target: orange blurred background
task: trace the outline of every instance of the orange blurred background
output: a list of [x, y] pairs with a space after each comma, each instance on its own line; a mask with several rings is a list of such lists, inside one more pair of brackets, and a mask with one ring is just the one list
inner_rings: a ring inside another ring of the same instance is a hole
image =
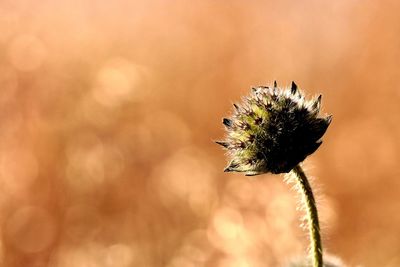
[[221, 118], [230, 114], [233, 103], [248, 93], [251, 86], [268, 84], [276, 79], [279, 85], [289, 85], [293, 79], [308, 95], [323, 94], [323, 111], [335, 116], [320, 149], [306, 160], [305, 166], [318, 191], [325, 249], [351, 266], [400, 267], [400, 175], [398, 163], [400, 159], [400, 91], [398, 86], [400, 74], [400, 2], [395, 0], [281, 1], [186, 1], [180, 0], [122, 1], [68, 1], [0, 0], [0, 267], [131, 267], [179, 267], [183, 266], [238, 267], [282, 266], [291, 259], [307, 253], [307, 232], [299, 228], [301, 213], [296, 210], [298, 197], [279, 175], [266, 175], [253, 178], [222, 172], [227, 160], [222, 149], [212, 142], [224, 137]]

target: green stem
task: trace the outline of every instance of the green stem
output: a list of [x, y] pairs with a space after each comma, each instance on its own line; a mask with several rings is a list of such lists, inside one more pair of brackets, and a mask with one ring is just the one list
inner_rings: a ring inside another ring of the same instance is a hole
[[304, 172], [298, 164], [292, 171], [297, 179], [295, 180], [299, 186], [302, 196], [302, 201], [306, 208], [307, 218], [310, 238], [313, 267], [323, 267], [323, 262], [322, 247], [320, 231], [318, 215], [316, 204], [312, 190], [307, 178]]

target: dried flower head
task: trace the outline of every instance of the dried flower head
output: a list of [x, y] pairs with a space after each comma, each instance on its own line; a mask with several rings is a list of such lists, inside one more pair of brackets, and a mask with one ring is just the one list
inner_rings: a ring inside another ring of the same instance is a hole
[[293, 81], [290, 88], [279, 88], [275, 81], [273, 86], [264, 86], [253, 88], [251, 96], [245, 98], [240, 106], [234, 103], [235, 111], [232, 117], [222, 119], [227, 131], [226, 140], [216, 142], [228, 150], [231, 157], [229, 165], [225, 168], [225, 172], [244, 172], [248, 175], [257, 175], [270, 172], [275, 174], [288, 172], [308, 156], [317, 150], [322, 143], [321, 139], [331, 122], [332, 117], [318, 118], [321, 102], [321, 96], [311, 100], [306, 100], [303, 94], [298, 90], [297, 86]]

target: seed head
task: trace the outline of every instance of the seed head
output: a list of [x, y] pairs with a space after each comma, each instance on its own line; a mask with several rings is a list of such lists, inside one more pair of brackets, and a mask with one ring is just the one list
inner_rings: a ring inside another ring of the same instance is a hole
[[250, 97], [245, 97], [241, 105], [234, 104], [234, 112], [231, 118], [224, 118], [223, 123], [227, 131], [226, 141], [215, 142], [228, 150], [231, 160], [224, 172], [243, 172], [247, 175], [257, 175], [270, 172], [275, 174], [288, 172], [308, 156], [317, 150], [322, 143], [321, 139], [332, 120], [332, 116], [318, 118], [321, 102], [321, 95], [311, 100], [306, 100], [303, 94], [298, 90], [297, 86], [293, 81], [290, 88], [279, 88], [275, 81], [273, 86], [262, 86], [253, 88]]

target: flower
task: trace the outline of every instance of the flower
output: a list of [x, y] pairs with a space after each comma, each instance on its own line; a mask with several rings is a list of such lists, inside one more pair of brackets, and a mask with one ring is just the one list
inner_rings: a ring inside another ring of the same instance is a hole
[[309, 155], [316, 151], [322, 143], [321, 139], [331, 122], [332, 116], [318, 118], [321, 104], [321, 95], [311, 100], [306, 100], [303, 94], [298, 90], [297, 86], [293, 81], [290, 88], [279, 88], [275, 81], [273, 86], [262, 86], [253, 88], [250, 96], [245, 98], [241, 105], [234, 104], [235, 111], [231, 118], [224, 118], [223, 123], [227, 130], [227, 136], [225, 141], [215, 142], [228, 150], [231, 160], [224, 172], [243, 172], [247, 175], [257, 175], [270, 172], [275, 174], [288, 172], [301, 162]]

